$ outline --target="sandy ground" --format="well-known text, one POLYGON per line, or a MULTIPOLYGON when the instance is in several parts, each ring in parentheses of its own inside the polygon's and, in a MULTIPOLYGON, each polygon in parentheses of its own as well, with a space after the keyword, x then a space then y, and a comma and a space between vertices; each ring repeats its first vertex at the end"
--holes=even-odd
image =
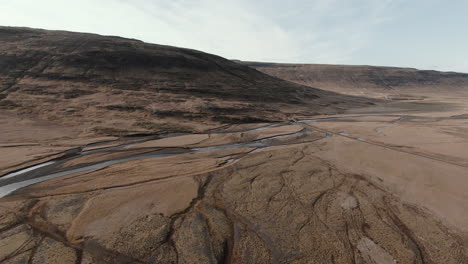
POLYGON ((229 126, 206 133, 155 139, 114 140, 116 138, 57 140, 54 146, 44 142, 14 142, 20 146, 6 146, 14 155, 9 159, 2 159, 2 167, 15 167, 14 158, 29 153, 37 158, 82 145, 84 150, 97 151, 87 154, 68 157, 30 177, 140 155, 150 155, 95 169, 90 169, 41 182, 22 189, 0 200, 0 260, 4 263, 38 262, 61 263, 236 263, 465 263, 468 258, 468 196, 466 190, 468 183, 468 122, 462 116, 468 113, 459 100, 457 110, 440 112, 435 109, 405 112, 398 108, 383 114, 351 113, 332 120, 322 115, 322 119, 296 123, 241 125, 229 126), (253 142, 263 142, 267 145, 246 145, 253 142), (105 142, 101 145, 85 145, 93 142, 105 142), (204 147, 206 151, 190 152, 204 147), (171 155, 157 156, 158 152, 171 155))

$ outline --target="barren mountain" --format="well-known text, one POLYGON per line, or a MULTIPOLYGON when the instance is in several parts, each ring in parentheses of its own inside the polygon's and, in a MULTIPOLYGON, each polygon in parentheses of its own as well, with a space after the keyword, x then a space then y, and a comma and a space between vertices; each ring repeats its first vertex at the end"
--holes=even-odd
POLYGON ((285 82, 217 56, 193 50, 150 44, 135 40, 69 32, 0 27, 0 108, 16 112, 22 116, 29 115, 39 119, 74 127, 80 127, 80 131, 86 131, 101 134, 124 134, 169 131, 192 131, 224 123, 286 120, 297 114, 337 113, 351 107, 364 106, 372 100, 349 97, 285 82))
POLYGON ((242 64, 250 66, 258 70, 273 76, 299 84, 342 93, 356 95, 363 95, 377 97, 386 97, 389 99, 414 99, 423 98, 426 96, 445 96, 468 95, 468 74, 451 72, 443 72, 424 70, 419 70, 411 68, 382 67, 370 66, 325 65, 321 64, 287 64, 252 62, 238 62, 242 64))

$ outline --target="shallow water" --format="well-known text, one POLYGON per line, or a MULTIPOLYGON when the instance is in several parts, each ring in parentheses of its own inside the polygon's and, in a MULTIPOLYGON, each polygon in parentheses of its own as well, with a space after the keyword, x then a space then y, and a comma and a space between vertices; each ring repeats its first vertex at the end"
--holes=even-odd
POLYGON ((128 161, 136 160, 141 159, 152 158, 165 157, 175 155, 180 155, 180 153, 175 154, 165 154, 143 155, 137 156, 103 162, 87 166, 80 168, 69 170, 64 171, 47 175, 10 184, 0 187, 0 198, 5 196, 21 188, 34 184, 48 180, 77 173, 99 169, 101 169, 111 165, 128 161))
MULTIPOLYGON (((214 146, 186 149, 179 151, 174 151, 174 148, 165 153, 160 151, 134 155, 129 157, 113 160, 101 162, 86 166, 53 173, 31 179, 21 180, 17 182, 1 186, 2 181, 26 175, 42 168, 43 169, 58 163, 58 161, 50 161, 39 164, 14 172, 8 174, 0 178, 0 198, 5 196, 21 188, 34 184, 55 178, 70 175, 76 173, 104 168, 111 165, 124 162, 143 159, 166 157, 184 154, 206 152, 220 150, 243 148, 256 148, 248 154, 254 153, 264 148, 277 145, 283 145, 288 143, 274 141, 278 139, 293 138, 305 136, 308 130, 304 129, 298 132, 274 136, 248 142, 214 146)), ((266 129, 279 126, 298 123, 315 122, 331 120, 359 118, 376 117, 386 117, 395 115, 364 115, 360 116, 330 117, 321 118, 300 120, 295 122, 283 123, 276 123, 252 129, 248 129, 243 131, 230 132, 228 133, 246 132, 266 129)), ((87 155, 94 153, 118 149, 127 146, 144 142, 139 140, 133 142, 111 147, 105 147, 101 149, 79 152, 76 157, 87 155)), ((326 140, 334 135, 328 133, 323 137, 309 142, 326 140)), ((345 131, 338 134, 344 136, 350 136, 345 131)), ((408 118, 407 116, 394 116, 400 117, 399 121, 408 118)), ((180 136, 180 134, 173 134, 171 136, 165 135, 163 137, 180 136)), ((467 120, 456 118, 439 118, 444 119, 467 120)), ((356 138, 356 140, 363 141, 367 140, 363 138, 356 138)), ((221 134, 229 132, 217 132, 211 134, 221 134)), ((228 163, 232 162, 236 159, 230 159, 228 163)), ((414 118, 426 118, 424 117, 411 117, 414 118)))
POLYGON ((55 161, 50 161, 43 163, 26 168, 18 171, 7 174, 0 179, 0 181, 14 177, 31 171, 47 166, 55 163, 55 161))
MULTIPOLYGON (((242 148, 253 147, 259 149, 274 145, 276 145, 273 140, 284 138, 300 136, 305 134, 306 130, 305 129, 298 132, 275 136, 257 140, 251 142, 214 146, 195 148, 184 151, 174 152, 172 148, 171 153, 161 153, 161 151, 151 153, 139 154, 130 157, 108 161, 101 162, 79 168, 54 173, 39 177, 5 185, 0 187, 0 198, 5 196, 21 188, 44 181, 77 173, 100 169, 119 163, 136 160, 152 158, 157 158, 173 156, 184 154, 206 152, 220 150, 242 148)), ((2 180, 26 174, 43 167, 57 163, 54 161, 51 161, 40 164, 15 172, 5 175, 2 180)), ((116 149, 112 147, 110 148, 104 148, 100 150, 87 151, 77 154, 80 155, 87 155, 99 151, 116 149)), ((141 143, 142 142, 123 144, 126 146, 133 144, 141 143)))

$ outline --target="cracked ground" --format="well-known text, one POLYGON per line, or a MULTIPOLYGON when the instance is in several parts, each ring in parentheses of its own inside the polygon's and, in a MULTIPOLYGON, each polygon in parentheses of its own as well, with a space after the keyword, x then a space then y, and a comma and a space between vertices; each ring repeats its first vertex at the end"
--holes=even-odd
MULTIPOLYGON (((225 149, 130 161, 95 170, 76 173, 36 184, 20 190, 0 200, 0 259, 3 263, 352 263, 467 263, 468 258, 466 214, 449 214, 452 206, 457 210, 467 206, 449 195, 456 195, 456 189, 416 191, 407 186, 424 183, 429 178, 440 173, 440 166, 417 151, 393 156, 398 148, 381 146, 377 143, 370 144, 339 135, 336 129, 344 122, 313 123, 275 128, 253 133, 230 132, 225 134, 154 140, 127 147, 131 151, 147 146, 153 147, 186 144, 193 146, 216 145, 220 142, 236 142, 298 131, 309 128, 312 132, 282 143, 254 151, 252 147, 225 149), (409 167, 391 175, 399 177, 399 185, 395 184, 396 179, 376 171, 385 170, 386 162, 396 162, 399 157, 428 169, 422 172, 409 167), (450 206, 440 207, 437 203, 424 199, 425 195, 436 195, 446 203, 453 202, 450 206), (359 169, 363 159, 373 163, 374 170, 364 171, 359 169), (320 140, 324 133, 332 133, 331 137, 320 140), (357 162, 348 155, 361 156, 357 162)), ((449 177, 465 175, 466 169, 447 163, 445 171, 449 177)), ((394 117, 378 121, 392 124, 394 117)))

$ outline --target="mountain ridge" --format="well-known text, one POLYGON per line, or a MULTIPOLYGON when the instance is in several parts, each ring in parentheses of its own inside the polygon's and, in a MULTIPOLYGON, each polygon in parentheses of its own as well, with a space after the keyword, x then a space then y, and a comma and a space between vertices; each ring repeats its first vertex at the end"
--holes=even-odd
POLYGON ((262 65, 281 65, 294 67, 295 66, 305 66, 309 65, 322 66, 328 66, 347 67, 351 68, 355 67, 358 68, 362 67, 375 68, 401 69, 419 71, 425 71, 443 73, 452 73, 457 74, 468 75, 467 72, 456 71, 446 70, 424 69, 415 67, 407 66, 397 66, 385 65, 363 64, 343 64, 321 63, 292 63, 282 62, 264 61, 242 60, 236 59, 232 59, 233 62, 239 63, 257 65, 261 66, 262 65))
POLYGON ((365 106, 374 102, 370 99, 348 96, 299 85, 276 78, 218 56, 190 49, 145 43, 137 40, 93 34, 6 27, 0 27, 0 108, 20 114, 29 114, 43 120, 52 120, 68 125, 85 124, 86 129, 96 131, 100 134, 121 134, 168 131, 159 127, 172 127, 169 131, 189 130, 194 131, 227 123, 270 121, 284 121, 296 115, 307 115, 337 113, 349 108, 365 106), (199 120, 208 123, 206 127, 199 127, 199 120), (130 119, 138 122, 129 123, 130 119))
POLYGON ((386 66, 352 65, 314 64, 298 64, 276 63, 252 62, 244 62, 238 61, 238 63, 252 67, 265 73, 273 76, 299 84, 331 91, 352 95, 367 94, 372 97, 397 96, 405 95, 414 96, 429 96, 440 95, 441 89, 450 90, 451 93, 468 95, 468 73, 447 72, 443 72, 432 70, 420 70, 413 68, 390 67, 386 66))

